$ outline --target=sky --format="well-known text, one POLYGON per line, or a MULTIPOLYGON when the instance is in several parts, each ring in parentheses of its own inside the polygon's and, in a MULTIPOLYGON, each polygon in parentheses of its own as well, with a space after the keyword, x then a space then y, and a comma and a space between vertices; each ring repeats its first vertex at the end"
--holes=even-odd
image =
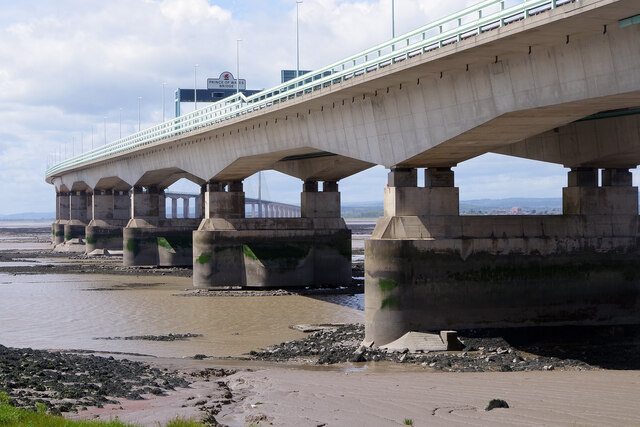
MULTIPOLYGON (((247 80, 247 89, 269 88, 279 83, 281 69, 296 69, 296 0, 0 0, 0 163, 0 214, 54 211, 55 189, 44 181, 46 165, 118 138, 136 132, 138 124, 138 105, 142 129, 162 122, 164 89, 166 119, 174 117, 173 95, 176 88, 193 88, 194 64, 198 64, 198 87, 205 88, 207 78, 217 78, 222 71, 236 72, 236 40, 240 39, 240 77, 247 80)), ((391 35, 391 0, 305 0, 299 7, 300 47, 300 69, 319 68, 389 39, 391 35)), ((455 169, 461 200, 515 197, 561 197, 567 170, 560 166, 489 154, 460 164, 455 169)), ((476 2, 472 1, 395 0, 396 35, 412 30, 476 2)), ((343 202, 381 201, 388 174, 383 167, 376 167, 340 181, 343 202)), ((266 198, 299 204, 300 181, 274 172, 265 172, 264 177, 266 198)), ((245 180, 246 197, 254 197, 257 190, 256 176, 245 180)), ((169 189, 198 192, 195 184, 180 181, 169 189)))

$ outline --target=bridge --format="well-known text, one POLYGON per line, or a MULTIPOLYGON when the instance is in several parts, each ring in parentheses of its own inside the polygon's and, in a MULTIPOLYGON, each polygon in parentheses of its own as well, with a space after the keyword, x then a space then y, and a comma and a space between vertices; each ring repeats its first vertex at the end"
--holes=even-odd
POLYGON ((248 97, 241 94, 71 158, 46 170, 46 178, 57 190, 57 219, 52 228, 57 242, 78 234, 86 235, 88 248, 121 245, 126 265, 194 265, 194 286, 207 287, 230 284, 254 287, 339 285, 350 282, 350 233, 340 215, 339 180, 377 164, 391 169, 384 192, 384 212, 365 248, 365 298, 366 340, 384 345, 409 331, 487 327, 630 324, 640 322, 640 281, 638 256, 638 189, 632 186, 630 170, 640 164, 640 11, 637 0, 486 0, 455 14, 286 83, 248 97), (558 163, 570 168, 567 187, 563 188, 563 216, 458 216, 459 196, 452 167, 487 151, 558 163), (246 218, 242 181, 257 171, 273 169, 301 179, 300 218, 246 218), (164 189, 183 177, 201 186, 202 218, 167 219, 162 216, 164 189), (417 185, 418 169, 425 176, 423 188, 417 185))
MULTIPOLYGON (((245 206, 250 212, 248 217, 253 218, 274 217, 272 218, 285 217, 295 217, 300 216, 300 206, 260 199, 245 198, 245 206)), ((196 217, 200 219, 202 210, 200 195, 188 193, 166 192, 165 190, 164 197, 171 201, 171 209, 170 218, 178 218, 178 201, 182 201, 182 218, 188 218, 192 217, 190 210, 192 199, 196 217)), ((165 217, 170 217, 168 212, 165 217)))

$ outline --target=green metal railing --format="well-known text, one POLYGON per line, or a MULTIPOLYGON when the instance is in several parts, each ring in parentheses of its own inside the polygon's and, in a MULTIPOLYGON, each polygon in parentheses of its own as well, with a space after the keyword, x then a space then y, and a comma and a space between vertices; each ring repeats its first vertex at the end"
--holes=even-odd
POLYGON ((269 89, 247 97, 240 93, 185 115, 170 120, 73 157, 57 164, 47 169, 46 175, 50 176, 59 172, 165 139, 170 138, 260 110, 350 79, 410 58, 494 29, 502 27, 508 24, 577 0, 486 0, 432 23, 352 56, 269 89))

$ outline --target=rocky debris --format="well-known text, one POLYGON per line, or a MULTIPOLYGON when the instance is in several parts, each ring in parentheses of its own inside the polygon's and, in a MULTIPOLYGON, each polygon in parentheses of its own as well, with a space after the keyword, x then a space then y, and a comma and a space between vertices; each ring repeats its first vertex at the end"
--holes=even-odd
POLYGON ((335 331, 339 327, 347 325, 345 324, 313 324, 315 325, 307 324, 301 324, 297 325, 293 325, 289 328, 296 330, 306 333, 322 331, 335 331))
POLYGON ((269 424, 273 421, 274 418, 261 413, 257 413, 259 414, 252 414, 245 417, 245 423, 248 425, 257 425, 260 423, 264 423, 264 425, 269 424))
POLYGON ((159 341, 167 341, 186 340, 190 338, 198 337, 202 337, 204 335, 200 334, 187 333, 185 334, 176 334, 170 333, 166 335, 143 335, 139 336, 111 337, 97 337, 93 339, 98 340, 136 340, 159 341))
MULTIPOLYGON (((220 413, 224 405, 234 404, 233 395, 229 386, 225 381, 216 381, 217 386, 222 393, 220 397, 209 401, 205 400, 195 403, 203 413, 202 422, 207 425, 215 427, 225 427, 225 425, 219 423, 215 417, 220 413)), ((232 374, 236 372, 235 370, 229 370, 221 368, 211 368, 200 371, 191 374, 192 376, 205 378, 205 381, 209 381, 209 377, 224 377, 232 374)), ((206 396, 210 399, 213 397, 211 396, 206 396)))
POLYGON ((492 399, 489 403, 485 409, 485 411, 490 411, 497 408, 509 408, 509 406, 507 402, 501 399, 492 399))
POLYGON ((354 363, 376 361, 418 364, 426 368, 445 371, 458 372, 513 371, 549 370, 554 369, 572 369, 589 370, 591 366, 579 360, 538 355, 525 352, 512 347, 503 338, 481 338, 460 336, 460 340, 465 345, 461 351, 444 351, 425 353, 411 353, 406 349, 391 351, 381 349, 374 345, 366 346, 361 345, 364 337, 364 325, 349 324, 320 330, 312 333, 304 339, 286 342, 271 346, 266 349, 250 352, 249 357, 253 359, 272 361, 289 361, 312 362, 318 364, 330 364, 350 362, 354 363))
POLYGON ((57 413, 75 411, 91 406, 101 407, 109 403, 118 403, 117 398, 137 400, 144 399, 143 395, 165 395, 166 391, 188 386, 189 382, 174 372, 164 371, 139 362, 87 355, 80 355, 29 349, 20 349, 8 348, 0 345, 0 390, 10 396, 10 404, 22 408, 35 409, 36 403, 44 404, 50 413, 57 413))
POLYGON ((246 297, 269 296, 277 296, 300 295, 306 296, 319 295, 351 295, 365 292, 363 283, 358 283, 353 285, 334 288, 313 288, 275 289, 243 289, 239 287, 228 287, 213 289, 200 289, 187 293, 175 294, 172 296, 201 297, 246 297))
POLYGON ((230 376, 236 373, 237 371, 233 369, 217 368, 208 368, 201 370, 190 373, 190 376, 196 378, 202 378, 206 381, 213 377, 217 378, 230 376))

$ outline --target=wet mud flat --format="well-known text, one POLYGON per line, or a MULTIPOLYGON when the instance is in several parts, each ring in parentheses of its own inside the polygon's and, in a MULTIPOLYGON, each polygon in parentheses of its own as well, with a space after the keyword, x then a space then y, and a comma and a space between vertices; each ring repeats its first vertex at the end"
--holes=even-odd
POLYGON ((139 362, 87 355, 39 350, 6 348, 0 344, 0 390, 10 396, 12 405, 34 410, 37 403, 45 405, 50 413, 72 412, 92 406, 101 407, 110 403, 118 403, 117 399, 142 400, 144 395, 165 395, 167 391, 180 387, 187 387, 190 383, 175 372, 164 371, 139 362))
POLYGON ((347 324, 331 328, 321 327, 304 339, 277 344, 264 349, 250 351, 249 359, 282 362, 293 362, 315 364, 329 364, 371 362, 392 362, 404 364, 417 364, 423 367, 446 372, 504 372, 607 369, 640 369, 640 327, 575 329, 559 328, 553 333, 533 329, 528 331, 486 330, 473 330, 459 331, 459 337, 463 346, 462 350, 424 353, 410 353, 406 348, 402 351, 388 351, 375 346, 365 347, 361 345, 364 338, 364 326, 360 324, 347 324))
POLYGON ((49 413, 77 419, 95 418, 112 419, 114 411, 123 414, 139 405, 161 399, 169 399, 175 408, 168 407, 164 418, 175 419, 175 412, 181 411, 189 418, 193 418, 212 426, 224 426, 216 421, 216 415, 236 402, 240 396, 233 394, 225 378, 238 372, 234 368, 182 366, 178 369, 168 368, 161 363, 149 363, 122 358, 104 357, 91 354, 83 354, 83 350, 53 351, 9 348, 0 345, 0 392, 7 395, 12 406, 33 410, 44 408, 49 413))

